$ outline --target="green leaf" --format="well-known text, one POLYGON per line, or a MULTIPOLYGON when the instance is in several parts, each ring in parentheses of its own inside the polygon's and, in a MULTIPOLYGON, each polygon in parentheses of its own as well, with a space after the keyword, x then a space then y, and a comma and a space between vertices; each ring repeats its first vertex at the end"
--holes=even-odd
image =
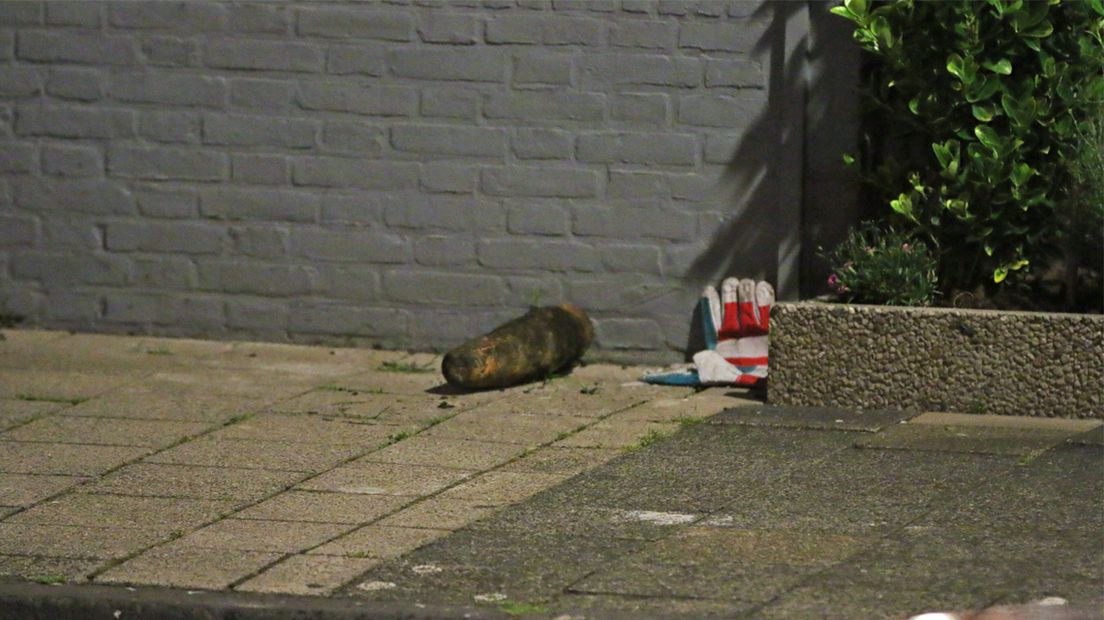
POLYGON ((1012 63, 1006 58, 993 63, 983 62, 982 66, 988 70, 1001 75, 1010 75, 1012 72, 1012 63))
POLYGON ((960 81, 964 81, 964 60, 958 53, 952 53, 948 58, 946 66, 948 72, 957 77, 960 81))
POLYGON ((857 17, 846 8, 843 6, 834 6, 829 9, 829 12, 838 16, 848 19, 852 21, 857 21, 857 17))
POLYGON ((976 119, 982 122, 988 122, 993 119, 997 112, 996 106, 990 103, 986 104, 976 104, 971 107, 971 111, 975 119, 976 119))
POLYGON ((908 107, 911 112, 915 115, 919 115, 919 101, 920 103, 919 97, 913 97, 908 103, 908 107))
POLYGON ((955 160, 951 153, 949 148, 943 144, 937 143, 933 143, 932 146, 933 151, 941 167, 945 169, 955 160))
POLYGON ((1001 283, 1007 278, 1008 274, 1008 269, 1002 266, 995 269, 993 273, 993 279, 994 283, 1001 283))
POLYGON ((1036 170, 1026 163, 1020 162, 1013 167, 1010 177, 1014 186, 1018 187, 1024 185, 1036 172, 1036 170))
POLYGON ((987 125, 979 125, 975 127, 974 132, 980 142, 986 147, 995 151, 999 149, 1001 141, 996 131, 991 127, 987 125))
POLYGON ((1104 17, 1104 0, 1088 0, 1089 5, 1096 13, 1102 17, 1104 17))
POLYGON ((1048 19, 1035 26, 1027 30, 1021 32, 1020 34, 1025 37, 1038 38, 1044 38, 1050 36, 1054 31, 1053 26, 1048 19))
POLYGON ((914 222, 917 221, 913 211, 913 205, 911 200, 906 194, 902 193, 897 199, 891 201, 890 205, 893 210, 899 214, 914 222))
POLYGON ((884 16, 877 16, 870 20, 870 28, 875 34, 885 48, 892 48, 894 44, 894 39, 892 34, 892 30, 888 21, 884 16))
POLYGON ((843 163, 848 166, 854 165, 856 161, 855 157, 845 152, 842 156, 843 163))
POLYGON ((861 16, 867 13, 867 5, 866 0, 844 0, 844 7, 856 16, 861 16))
POLYGON ((967 85, 966 98, 968 102, 973 103, 987 99, 996 94, 1001 88, 1001 82, 999 78, 987 77, 982 76, 980 80, 974 81, 967 85))

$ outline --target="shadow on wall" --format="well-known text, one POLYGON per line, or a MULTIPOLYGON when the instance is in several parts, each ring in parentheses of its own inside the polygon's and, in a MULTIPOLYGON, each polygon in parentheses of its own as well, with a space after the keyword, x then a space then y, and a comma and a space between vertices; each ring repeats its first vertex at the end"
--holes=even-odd
MULTIPOLYGON (((776 286, 779 299, 794 299, 821 294, 826 269, 816 255, 818 246, 829 247, 841 240, 859 217, 857 185, 853 175, 842 164, 841 153, 854 151, 858 133, 857 88, 859 72, 859 53, 851 43, 846 24, 837 24, 826 3, 770 2, 762 4, 751 17, 770 22, 751 52, 767 66, 767 101, 759 115, 752 120, 737 144, 720 182, 731 210, 706 247, 683 276, 683 281, 694 286, 716 285, 725 277, 736 276, 767 280, 776 286)), ((695 306, 687 352, 704 349, 700 328, 700 314, 695 306)))

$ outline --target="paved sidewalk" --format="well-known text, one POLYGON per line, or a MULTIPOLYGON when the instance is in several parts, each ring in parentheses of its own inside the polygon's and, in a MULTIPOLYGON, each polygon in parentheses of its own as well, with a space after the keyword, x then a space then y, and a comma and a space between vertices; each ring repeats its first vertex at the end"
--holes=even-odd
POLYGON ((0 357, 0 573, 31 582, 80 584, 48 590, 24 585, 20 600, 56 601, 47 617, 82 597, 145 609, 186 609, 191 602, 269 618, 306 609, 315 617, 481 616, 624 617, 884 618, 945 609, 969 610, 1060 595, 1090 617, 1101 617, 1104 580, 1104 432, 1096 421, 766 407, 741 392, 660 388, 635 383, 639 370, 592 364, 549 382, 494 392, 455 394, 442 388, 433 356, 369 350, 7 331, 0 357), (183 596, 180 590, 97 590, 95 584, 229 592, 230 600, 183 596), (272 593, 311 596, 303 599, 271 598, 272 593))
POLYGON ((331 593, 382 561, 403 554, 618 456, 628 446, 673 432, 682 424, 749 401, 713 392, 662 389, 635 383, 639 370, 600 365, 578 368, 569 376, 507 390, 458 395, 440 384, 439 360, 430 355, 367 350, 92 335, 13 330, 0 346, 0 572, 42 582, 78 581, 321 595, 331 593))

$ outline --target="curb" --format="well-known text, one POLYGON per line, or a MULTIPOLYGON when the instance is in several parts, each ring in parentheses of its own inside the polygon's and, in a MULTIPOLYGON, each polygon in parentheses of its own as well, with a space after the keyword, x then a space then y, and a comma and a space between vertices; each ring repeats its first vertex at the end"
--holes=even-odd
POLYGON ((500 612, 486 609, 376 602, 345 598, 336 599, 300 596, 188 590, 171 588, 86 585, 44 585, 29 581, 0 581, 0 620, 121 620, 155 618, 159 620, 341 620, 364 619, 395 620, 424 620, 454 618, 477 619, 501 619, 510 617, 500 612))

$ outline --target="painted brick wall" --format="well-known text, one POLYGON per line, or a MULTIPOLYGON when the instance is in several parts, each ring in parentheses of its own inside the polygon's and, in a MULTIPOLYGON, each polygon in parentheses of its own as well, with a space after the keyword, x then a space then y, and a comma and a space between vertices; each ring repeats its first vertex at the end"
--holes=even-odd
MULTIPOLYGON (((378 344, 423 349, 448 347, 523 311, 531 303, 575 302, 593 314, 601 354, 644 359, 670 358, 685 346, 694 301, 711 265, 700 265, 720 230, 740 214, 742 189, 727 181, 750 128, 770 117, 769 64, 780 48, 772 40, 773 7, 748 2, 641 0, 411 0, 379 3, 115 2, 5 2, 0 10, 0 310, 25 315, 31 324, 85 330, 378 344)), ((776 276, 778 256, 768 229, 743 254, 746 275, 776 276)), ((780 146, 766 139, 752 149, 756 157, 772 161, 780 146)))

